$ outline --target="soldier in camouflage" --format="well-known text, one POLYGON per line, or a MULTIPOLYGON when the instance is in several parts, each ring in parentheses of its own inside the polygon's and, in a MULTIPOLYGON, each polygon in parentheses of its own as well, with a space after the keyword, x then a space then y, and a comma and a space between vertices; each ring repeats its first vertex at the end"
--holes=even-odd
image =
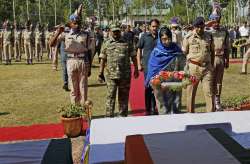
POLYGON ((105 80, 103 73, 104 73, 104 69, 105 65, 107 66, 106 71, 107 90, 106 109, 106 117, 114 117, 115 106, 116 96, 117 88, 118 90, 119 115, 120 116, 124 116, 125 118, 128 114, 128 101, 130 86, 131 71, 130 64, 130 58, 131 58, 135 67, 134 76, 136 79, 139 75, 137 64, 136 55, 134 52, 133 47, 126 42, 121 36, 120 26, 116 25, 111 26, 112 35, 110 39, 105 42, 101 50, 101 54, 100 55, 101 61, 99 77, 101 80, 105 80))
POLYGON ((215 47, 214 70, 214 76, 213 80, 214 80, 213 86, 214 84, 215 98, 215 109, 218 111, 222 110, 220 102, 220 98, 222 89, 222 83, 224 72, 224 68, 228 68, 229 66, 229 35, 227 30, 221 27, 220 26, 220 21, 221 17, 220 13, 214 12, 214 13, 210 15, 210 20, 214 21, 213 26, 212 24, 212 29, 211 33, 213 37, 215 47))

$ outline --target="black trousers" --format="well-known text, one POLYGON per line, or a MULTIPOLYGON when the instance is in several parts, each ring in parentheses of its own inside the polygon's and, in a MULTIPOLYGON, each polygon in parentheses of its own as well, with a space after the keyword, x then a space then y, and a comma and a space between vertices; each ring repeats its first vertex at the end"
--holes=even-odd
POLYGON ((237 48, 236 48, 232 46, 232 47, 231 51, 232 50, 231 54, 232 52, 232 58, 237 58, 237 48))
POLYGON ((149 87, 145 87, 145 101, 146 111, 146 115, 157 115, 158 113, 156 109, 156 103, 154 95, 153 90, 151 87, 151 86, 149 87))

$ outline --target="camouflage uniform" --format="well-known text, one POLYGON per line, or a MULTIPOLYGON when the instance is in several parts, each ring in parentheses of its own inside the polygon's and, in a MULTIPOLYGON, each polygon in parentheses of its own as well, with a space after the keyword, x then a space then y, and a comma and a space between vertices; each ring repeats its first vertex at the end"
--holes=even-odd
MULTIPOLYGON (((188 35, 184 38, 183 45, 183 50, 187 55, 187 69, 191 75, 194 75, 198 77, 202 83, 206 104, 206 112, 210 112, 214 111, 214 103, 213 82, 213 64, 212 66, 214 55, 214 46, 213 42, 212 37, 209 33, 205 32, 200 36, 194 31, 188 35)), ((188 111, 193 113, 194 112, 195 98, 197 89, 199 82, 197 84, 193 85, 189 85, 187 88, 187 109, 188 111)))
POLYGON ((220 99, 221 92, 222 88, 222 82, 223 78, 224 70, 226 63, 229 63, 229 37, 228 33, 225 29, 219 28, 221 29, 211 31, 212 37, 213 35, 215 56, 214 61, 214 76, 213 80, 214 80, 213 86, 214 84, 215 98, 215 107, 217 110, 221 110, 220 99))
POLYGON ((17 61, 21 61, 21 42, 22 32, 17 29, 15 29, 14 34, 14 53, 16 60, 17 61))
POLYGON ((137 54, 131 52, 133 52, 133 47, 128 44, 122 37, 118 40, 113 39, 115 38, 111 38, 105 42, 101 50, 100 58, 106 61, 107 61, 106 74, 107 88, 106 111, 106 116, 109 117, 114 117, 115 105, 117 88, 118 90, 119 113, 122 116, 127 116, 128 114, 128 101, 130 86, 130 80, 131 74, 130 76, 131 71, 130 66, 130 56, 131 58, 137 54))
POLYGON ((12 46, 11 42, 12 40, 13 34, 11 30, 5 30, 3 33, 3 45, 4 59, 6 63, 4 64, 11 64, 11 58, 12 50, 12 46))
POLYGON ((37 58, 38 61, 41 61, 42 60, 43 52, 42 41, 42 37, 43 33, 42 33, 40 25, 38 25, 37 29, 36 27, 35 36, 35 54, 37 58))

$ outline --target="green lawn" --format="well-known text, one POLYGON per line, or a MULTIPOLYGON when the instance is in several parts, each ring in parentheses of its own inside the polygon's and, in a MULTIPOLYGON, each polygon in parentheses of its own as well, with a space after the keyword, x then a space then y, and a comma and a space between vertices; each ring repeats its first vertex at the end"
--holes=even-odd
MULTIPOLYGON (((0 65, 0 127, 11 126, 29 125, 34 124, 55 123, 59 122, 59 115, 57 112, 57 107, 69 103, 69 92, 65 92, 62 88, 63 84, 61 74, 61 70, 57 71, 53 71, 50 62, 40 64, 26 65, 23 63, 15 63, 9 66, 0 65)), ((239 75, 241 64, 233 64, 225 73, 222 98, 230 97, 236 95, 250 95, 250 74, 246 75, 239 75)), ((105 114, 105 104, 106 88, 104 85, 100 85, 97 81, 97 77, 98 67, 92 67, 92 75, 89 81, 89 97, 94 103, 93 112, 95 116, 101 116, 105 114)), ((199 87, 196 99, 197 111, 204 111, 204 99, 201 91, 201 87, 199 87)), ((184 91, 183 98, 183 106, 185 106, 186 97, 184 91)))

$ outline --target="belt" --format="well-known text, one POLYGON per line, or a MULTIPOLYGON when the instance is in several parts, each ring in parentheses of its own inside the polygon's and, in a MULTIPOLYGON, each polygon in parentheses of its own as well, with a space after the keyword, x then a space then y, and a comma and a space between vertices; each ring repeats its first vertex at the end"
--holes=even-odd
POLYGON ((215 56, 223 56, 224 54, 224 49, 215 49, 215 56))
POLYGON ((190 59, 187 61, 193 64, 201 67, 204 67, 208 64, 206 63, 201 63, 190 59))
POLYGON ((68 54, 67 56, 70 58, 85 58, 87 56, 84 54, 80 54, 77 53, 73 54, 68 54))

